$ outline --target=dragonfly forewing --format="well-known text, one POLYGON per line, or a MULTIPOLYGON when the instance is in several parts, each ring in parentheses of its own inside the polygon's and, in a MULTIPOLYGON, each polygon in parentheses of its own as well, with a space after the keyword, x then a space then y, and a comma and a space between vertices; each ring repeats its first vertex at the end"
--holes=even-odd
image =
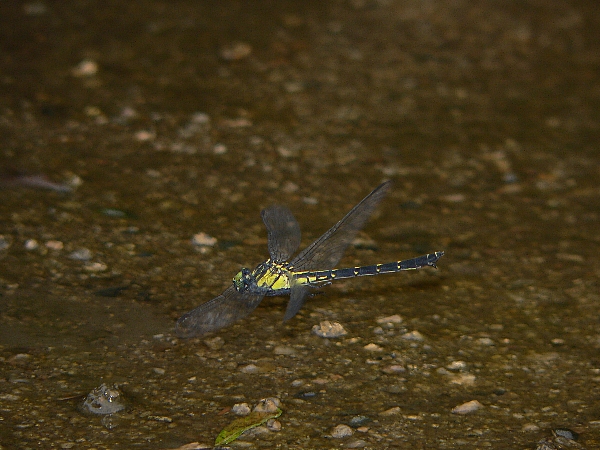
POLYGON ((366 223, 380 202, 384 198, 392 185, 389 181, 381 184, 351 210, 348 214, 314 242, 295 257, 290 263, 294 271, 299 271, 334 268, 342 257, 346 249, 366 223))
POLYGON ((215 331, 227 326, 249 315, 258 305, 264 296, 248 292, 242 293, 236 290, 234 286, 231 286, 220 295, 188 312, 179 318, 176 324, 176 332, 179 337, 187 338, 215 331))
POLYGON ((298 248, 301 240, 301 232, 299 224, 288 207, 278 205, 274 205, 262 210, 261 215, 268 232, 268 248, 271 259, 276 262, 282 262, 287 261, 298 248))

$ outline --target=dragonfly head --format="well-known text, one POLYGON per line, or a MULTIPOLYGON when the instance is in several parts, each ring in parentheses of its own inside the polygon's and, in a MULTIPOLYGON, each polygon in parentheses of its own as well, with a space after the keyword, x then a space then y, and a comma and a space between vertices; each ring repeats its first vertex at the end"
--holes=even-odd
POLYGON ((242 292, 246 290, 250 286, 252 282, 252 276, 250 270, 246 268, 242 268, 233 278, 233 282, 234 286, 238 292, 242 292))

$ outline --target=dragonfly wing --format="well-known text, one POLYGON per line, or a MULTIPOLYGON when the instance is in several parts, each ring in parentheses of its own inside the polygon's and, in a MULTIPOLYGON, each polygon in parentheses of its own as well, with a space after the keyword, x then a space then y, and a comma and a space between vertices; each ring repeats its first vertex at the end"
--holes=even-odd
POLYGON ((391 182, 389 181, 381 184, 352 209, 348 214, 313 243, 306 248, 291 261, 291 265, 294 271, 313 270, 321 270, 334 268, 342 257, 347 247, 354 239, 359 230, 361 229, 372 214, 391 186, 391 182))
POLYGON ((188 312, 179 318, 175 326, 176 334, 180 337, 187 338, 201 335, 218 330, 231 324, 249 315, 258 305, 264 296, 250 293, 241 293, 236 290, 234 286, 231 286, 220 295, 188 312))
POLYGON ((307 286, 298 284, 291 287, 290 297, 284 317, 284 322, 292 318, 297 314, 304 304, 309 294, 310 290, 307 286))
POLYGON ((300 226, 290 210, 286 206, 274 205, 262 210, 261 215, 268 232, 268 247, 270 256, 273 261, 278 262, 287 261, 297 249, 300 243, 301 235, 300 226))

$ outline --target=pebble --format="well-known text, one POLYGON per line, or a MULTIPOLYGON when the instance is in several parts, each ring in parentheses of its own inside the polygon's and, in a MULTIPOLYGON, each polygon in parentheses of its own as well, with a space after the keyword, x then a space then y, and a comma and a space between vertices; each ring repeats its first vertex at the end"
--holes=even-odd
POLYGON ((402 339, 419 342, 424 340, 424 339, 423 335, 419 332, 415 330, 404 334, 403 336, 402 334, 402 339))
POLYGON ((478 338, 476 342, 480 345, 487 346, 491 346, 495 345, 493 340, 490 338, 485 337, 483 338, 478 338))
POLYGON ((46 242, 45 245, 48 249, 55 250, 62 250, 64 246, 63 242, 55 240, 50 240, 46 242))
POLYGON ((319 325, 314 325, 312 328, 312 333, 320 337, 327 338, 335 338, 343 336, 347 334, 347 332, 339 322, 322 321, 319 325))
POLYGON ((366 424, 367 423, 371 422, 371 419, 367 416, 361 415, 357 415, 359 416, 355 416, 350 419, 349 424, 352 427, 357 428, 362 426, 366 424))
POLYGON ((280 421, 276 419, 269 419, 266 423, 266 427, 271 431, 277 432, 281 431, 282 427, 282 425, 280 421))
POLYGON ((244 416, 248 415, 251 411, 250 406, 246 403, 237 403, 232 406, 231 411, 235 414, 239 416, 244 416))
POLYGON ((5 236, 1 235, 0 236, 0 251, 8 249, 10 246, 10 242, 5 236))
POLYGON ((462 361, 454 361, 445 367, 447 368, 447 369, 455 371, 462 370, 466 369, 467 365, 466 362, 462 361))
POLYGON ((196 246, 207 246, 211 247, 217 244, 217 239, 203 232, 201 232, 196 234, 192 237, 192 244, 196 246))
POLYGON ((477 400, 473 400, 468 402, 467 402, 457 406, 456 407, 452 409, 452 413, 455 414, 467 414, 472 413, 478 410, 484 406, 477 400))
POLYGON ((406 372, 406 368, 402 365, 394 364, 396 365, 391 365, 386 367, 382 369, 384 373, 392 374, 395 373, 401 373, 406 372))
POLYGON ((260 400, 258 403, 253 409, 253 412, 263 413, 267 413, 271 414, 277 412, 280 405, 280 400, 274 397, 270 397, 260 400))
POLYGON ((253 364, 248 364, 240 369, 241 372, 244 373, 250 374, 254 373, 258 373, 260 371, 259 367, 253 364))
POLYGON ((367 446, 367 442, 365 440, 359 439, 355 439, 350 442, 349 442, 344 446, 347 448, 363 448, 367 446))
POLYGON ((471 386, 475 385, 476 378, 475 375, 469 374, 459 374, 455 376, 454 376, 450 379, 450 383, 453 384, 463 386, 471 386))
POLYGON ((368 351, 372 351, 379 352, 383 351, 383 348, 380 346, 374 343, 372 343, 365 345, 363 348, 368 351))
POLYGON ((106 384, 103 384, 92 390, 87 396, 82 405, 82 409, 93 414, 103 415, 112 414, 120 411, 125 408, 121 391, 114 385, 110 386, 106 384))
POLYGON ((97 74, 99 70, 98 64, 94 61, 90 59, 83 59, 72 71, 73 76, 78 77, 88 77, 93 76, 97 74))
POLYGON ((389 416, 399 414, 401 413, 401 408, 398 406, 394 407, 393 407, 381 412, 380 413, 381 416, 389 416))
POLYGON ((215 351, 220 350, 224 345, 224 339, 218 336, 217 337, 206 339, 203 342, 210 350, 215 351))
POLYGON ((278 345, 280 346, 275 346, 273 350, 276 355, 285 355, 289 356, 294 355, 296 354, 296 350, 293 348, 288 346, 278 345))
POLYGON ((89 249, 85 248, 81 248, 70 253, 68 257, 71 259, 75 260, 84 261, 89 261, 92 257, 92 253, 89 249))
POLYGON ((403 318, 400 315, 396 314, 397 315, 393 315, 377 319, 377 323, 382 324, 389 324, 387 323, 395 324, 399 324, 403 322, 403 318))
POLYGON ((252 47, 250 44, 243 42, 234 42, 221 48, 220 53, 221 58, 227 61, 235 61, 243 59, 248 57, 252 52, 252 47))
POLYGON ((105 271, 109 268, 106 264, 99 262, 96 262, 92 263, 87 263, 84 267, 85 270, 89 272, 101 272, 105 271))
POLYGON ((25 242, 24 246, 26 250, 34 250, 38 248, 39 246, 39 244, 37 240, 33 239, 29 239, 25 242))
POLYGON ((352 428, 347 425, 341 424, 334 427, 331 433, 332 438, 341 439, 351 436, 353 432, 352 428))

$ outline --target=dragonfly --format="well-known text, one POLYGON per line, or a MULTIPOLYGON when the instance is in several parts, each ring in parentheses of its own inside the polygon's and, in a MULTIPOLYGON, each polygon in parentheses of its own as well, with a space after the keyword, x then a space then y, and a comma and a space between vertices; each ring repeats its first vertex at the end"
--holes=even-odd
POLYGON ((257 265, 255 269, 242 268, 233 278, 233 282, 222 294, 186 313, 177 320, 176 327, 177 335, 184 338, 197 336, 216 331, 244 318, 254 311, 265 296, 290 295, 284 318, 284 322, 295 316, 315 290, 336 280, 419 269, 428 266, 436 268, 436 263, 445 253, 440 251, 405 260, 381 264, 335 269, 342 256, 391 187, 391 181, 379 185, 338 222, 320 237, 290 260, 299 247, 301 239, 300 225, 288 207, 274 204, 260 212, 267 231, 269 259, 257 265))

